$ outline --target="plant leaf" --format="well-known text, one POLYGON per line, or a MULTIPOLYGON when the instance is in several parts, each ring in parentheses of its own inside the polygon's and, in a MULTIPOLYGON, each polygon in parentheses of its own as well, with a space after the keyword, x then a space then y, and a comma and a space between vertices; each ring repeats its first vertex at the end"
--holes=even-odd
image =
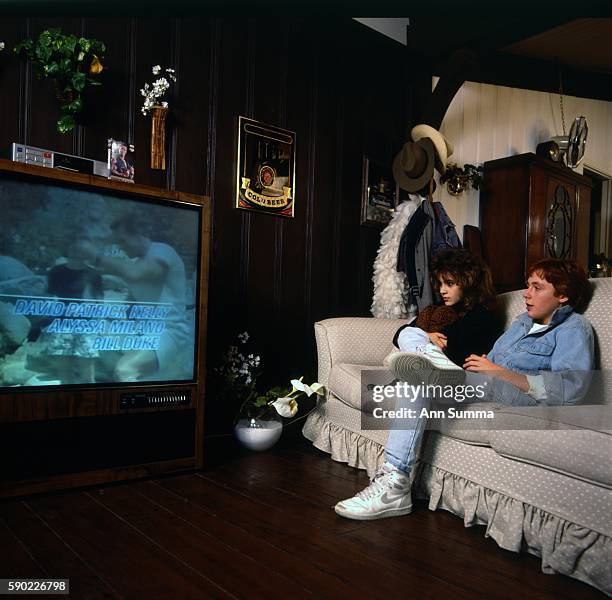
POLYGON ((72 77, 71 81, 73 86, 75 90, 81 92, 84 88, 86 83, 86 79, 87 79, 85 74, 81 72, 76 72, 72 77))
POLYGON ((92 43, 93 41, 81 37, 78 41, 79 45, 84 53, 88 53, 91 49, 92 43))
POLYGON ((69 103, 61 107, 64 111, 71 113, 76 113, 81 111, 82 107, 82 101, 80 97, 77 97, 76 99, 69 103))
POLYGON ((75 119, 70 115, 63 115, 57 122, 57 131, 62 134, 70 131, 75 128, 76 123, 75 119))
POLYGON ((52 77, 59 71, 59 67, 57 62, 52 62, 47 65, 45 65, 44 70, 46 76, 48 77, 52 77))
POLYGON ((62 48, 64 54, 70 54, 70 55, 74 54, 77 43, 77 39, 76 36, 71 35, 66 37, 63 43, 60 42, 60 48, 62 48))

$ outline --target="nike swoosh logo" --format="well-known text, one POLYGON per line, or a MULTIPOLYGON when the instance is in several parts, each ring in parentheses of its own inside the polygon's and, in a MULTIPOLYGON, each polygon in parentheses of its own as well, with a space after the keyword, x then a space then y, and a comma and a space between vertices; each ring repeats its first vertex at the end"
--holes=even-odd
POLYGON ((380 501, 384 504, 388 504, 392 503, 406 495, 405 493, 397 494, 396 494, 392 497, 386 492, 380 497, 380 501))

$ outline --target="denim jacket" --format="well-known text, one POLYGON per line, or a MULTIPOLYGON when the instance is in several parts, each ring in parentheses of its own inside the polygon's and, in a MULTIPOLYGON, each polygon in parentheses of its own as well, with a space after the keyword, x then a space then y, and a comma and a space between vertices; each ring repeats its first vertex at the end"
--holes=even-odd
POLYGON ((433 206, 435 217, 433 232, 433 237, 431 245, 431 256, 434 257, 441 251, 451 248, 461 248, 462 246, 456 231, 455 225, 446 212, 441 202, 434 202, 433 206))
MULTIPOLYGON (((528 334, 534 322, 526 313, 519 316, 505 333, 497 340, 487 358, 496 364, 526 375, 541 375, 547 395, 546 404, 574 404, 580 402, 588 390, 590 374, 594 367, 594 339, 591 325, 585 317, 574 312, 571 306, 563 306, 555 311, 547 328, 528 334)), ((505 401, 514 404, 523 404, 520 398, 526 395, 511 386, 500 384, 505 401), (509 399, 508 394, 517 396, 509 399)))

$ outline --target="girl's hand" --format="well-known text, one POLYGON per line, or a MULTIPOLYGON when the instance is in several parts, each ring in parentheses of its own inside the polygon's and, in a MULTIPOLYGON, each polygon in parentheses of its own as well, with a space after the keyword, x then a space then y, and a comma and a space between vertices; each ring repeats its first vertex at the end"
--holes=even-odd
POLYGON ((485 371, 489 372, 496 371, 502 371, 507 370, 497 365, 489 360, 484 354, 480 356, 473 354, 466 358, 463 368, 468 371, 481 372, 485 371))
POLYGON ((434 332, 427 334, 432 344, 436 345, 443 350, 447 347, 447 336, 441 333, 434 332))

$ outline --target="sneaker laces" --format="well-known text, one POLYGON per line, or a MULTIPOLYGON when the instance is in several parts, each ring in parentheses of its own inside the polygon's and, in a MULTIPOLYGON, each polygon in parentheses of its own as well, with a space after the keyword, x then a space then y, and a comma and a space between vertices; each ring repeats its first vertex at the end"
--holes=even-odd
POLYGON ((357 493, 356 497, 365 500, 367 500, 383 492, 386 488, 385 484, 393 473, 395 471, 383 464, 375 473, 369 485, 363 490, 357 493))

